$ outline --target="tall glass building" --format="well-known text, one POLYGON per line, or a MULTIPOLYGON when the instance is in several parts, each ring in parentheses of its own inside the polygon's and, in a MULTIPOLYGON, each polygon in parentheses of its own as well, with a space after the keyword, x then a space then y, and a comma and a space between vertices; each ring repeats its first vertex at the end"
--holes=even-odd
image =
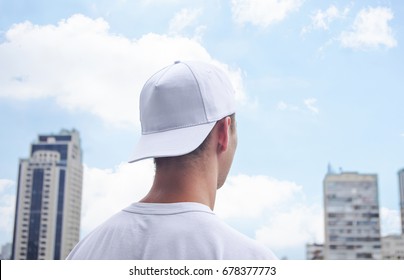
POLYGON ((379 205, 377 175, 373 174, 361 174, 350 172, 343 172, 339 174, 330 172, 325 176, 323 184, 324 192, 325 245, 324 248, 324 255, 325 259, 346 259, 350 260, 361 259, 381 259, 381 245, 380 226, 379 205))
POLYGON ((12 259, 64 259, 79 240, 81 211, 83 167, 79 133, 75 130, 62 130, 58 135, 39 135, 38 140, 31 145, 30 159, 20 159, 19 169, 12 253, 12 259))
POLYGON ((399 182, 400 201, 401 220, 401 228, 403 236, 404 234, 404 168, 398 172, 399 182))

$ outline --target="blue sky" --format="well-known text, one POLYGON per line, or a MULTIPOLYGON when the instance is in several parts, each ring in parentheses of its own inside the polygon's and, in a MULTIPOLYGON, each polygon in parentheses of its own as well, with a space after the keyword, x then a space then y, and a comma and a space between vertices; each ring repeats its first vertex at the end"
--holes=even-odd
POLYGON ((41 133, 57 133, 63 128, 77 128, 81 135, 85 169, 83 197, 82 236, 108 216, 141 197, 147 190, 153 175, 152 162, 126 164, 140 133, 138 117, 138 96, 141 86, 152 73, 176 60, 197 59, 215 63, 227 71, 237 89, 239 146, 227 185, 218 193, 216 212, 231 225, 272 248, 279 257, 304 258, 304 243, 322 241, 322 182, 329 162, 337 170, 378 173, 383 235, 399 232, 397 170, 404 168, 404 52, 402 48, 404 7, 400 1, 335 1, 283 0, 185 1, 180 0, 100 1, 0 1, 0 125, 2 132, 0 139, 0 244, 11 241, 15 194, 19 158, 29 157, 29 144, 41 133))

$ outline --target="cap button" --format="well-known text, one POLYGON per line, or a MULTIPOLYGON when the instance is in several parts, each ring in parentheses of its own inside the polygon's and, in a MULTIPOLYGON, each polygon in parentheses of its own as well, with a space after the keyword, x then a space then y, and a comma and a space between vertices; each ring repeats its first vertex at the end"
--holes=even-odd
POLYGON ((176 64, 181 63, 182 62, 178 60, 173 63, 176 64))

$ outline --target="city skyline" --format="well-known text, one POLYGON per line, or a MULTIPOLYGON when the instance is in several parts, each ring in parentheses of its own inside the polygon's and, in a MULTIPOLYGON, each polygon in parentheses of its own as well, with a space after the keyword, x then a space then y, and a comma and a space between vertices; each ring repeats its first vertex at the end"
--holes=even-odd
POLYGON ((400 232, 399 192, 397 174, 404 166, 404 129, 403 90, 404 54, 402 47, 404 7, 399 1, 369 1, 364 4, 356 1, 320 2, 296 0, 290 1, 216 1, 110 1, 18 1, 0 1, 0 60, 5 67, 0 68, 0 126, 3 132, 0 142, 0 208, 3 219, 0 225, 0 244, 10 242, 13 221, 19 158, 28 157, 28 145, 38 135, 74 128, 81 132, 84 169, 82 227, 82 237, 110 215, 142 197, 150 186, 154 168, 152 162, 127 164, 139 136, 138 95, 144 82, 152 73, 176 60, 196 59, 219 64, 228 71, 237 90, 238 108, 236 117, 239 136, 238 150, 227 183, 218 193, 215 212, 232 226, 270 247, 280 257, 305 259, 305 243, 311 242, 323 243, 322 182, 329 161, 338 170, 378 174, 379 196, 382 235, 400 232))

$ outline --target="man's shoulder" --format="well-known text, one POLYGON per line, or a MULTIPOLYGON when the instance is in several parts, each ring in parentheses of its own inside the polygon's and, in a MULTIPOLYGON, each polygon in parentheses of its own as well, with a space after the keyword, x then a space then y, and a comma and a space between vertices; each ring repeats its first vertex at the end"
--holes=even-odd
POLYGON ((202 205, 187 203, 172 205, 149 205, 135 203, 119 212, 99 226, 77 245, 70 257, 82 259, 134 259, 141 258, 152 259, 157 258, 166 259, 274 259, 272 252, 268 249, 229 226, 215 215, 209 208, 202 205), (144 245, 147 240, 147 248, 153 248, 153 250, 145 251, 144 245))
POLYGON ((234 256, 230 258, 249 259, 276 259, 276 257, 271 250, 262 244, 238 231, 226 223, 222 221, 222 232, 221 232, 223 240, 225 240, 229 254, 234 256))

